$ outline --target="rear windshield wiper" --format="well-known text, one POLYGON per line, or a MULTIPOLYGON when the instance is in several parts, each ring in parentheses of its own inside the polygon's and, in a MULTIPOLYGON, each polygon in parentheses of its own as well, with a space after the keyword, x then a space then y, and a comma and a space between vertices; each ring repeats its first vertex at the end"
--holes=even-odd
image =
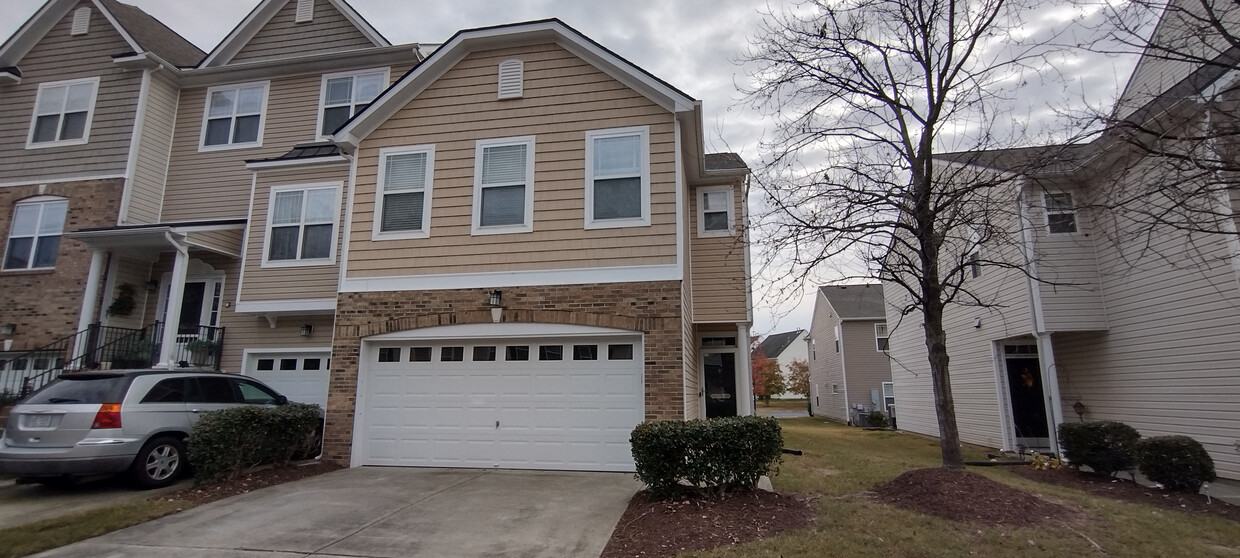
POLYGON ((80 402, 80 399, 72 398, 64 398, 52 397, 54 398, 49 398, 49 402, 54 404, 59 403, 76 402, 80 402))

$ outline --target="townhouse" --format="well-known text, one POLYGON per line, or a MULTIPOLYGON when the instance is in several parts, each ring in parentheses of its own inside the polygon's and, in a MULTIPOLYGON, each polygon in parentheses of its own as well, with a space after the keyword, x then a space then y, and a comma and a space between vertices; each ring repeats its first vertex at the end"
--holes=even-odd
POLYGON ((894 385, 891 381, 891 364, 888 357, 889 345, 883 286, 879 284, 858 284, 820 287, 816 293, 811 328, 806 343, 808 348, 811 383, 811 410, 815 416, 823 416, 849 424, 861 424, 858 416, 877 409, 891 414, 895 400, 894 385))

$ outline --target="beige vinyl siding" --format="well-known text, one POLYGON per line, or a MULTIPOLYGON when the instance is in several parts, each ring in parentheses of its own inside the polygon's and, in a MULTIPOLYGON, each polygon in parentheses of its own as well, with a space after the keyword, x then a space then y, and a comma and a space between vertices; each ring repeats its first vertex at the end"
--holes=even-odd
POLYGON ((150 224, 159 222, 162 202, 179 96, 179 87, 153 73, 149 79, 143 124, 138 136, 137 159, 129 185, 129 202, 127 214, 121 217, 125 224, 150 224))
POLYGON ((1064 184, 1047 184, 1029 188, 1026 193, 1031 206, 1030 219, 1033 224, 1035 256, 1042 313, 1044 330, 1052 332, 1105 330, 1108 326, 1106 306, 1100 285, 1095 256, 1095 241, 1090 220, 1086 211, 1080 208, 1076 212, 1077 233, 1048 233, 1044 208, 1044 193, 1071 193, 1075 204, 1081 205, 1083 193, 1078 189, 1064 184))
POLYGON ((133 50, 91 2, 82 1, 77 6, 91 7, 91 20, 88 35, 70 36, 74 10, 69 10, 64 17, 19 63, 23 75, 21 84, 0 86, 0 166, 3 170, 2 182, 14 182, 28 179, 85 176, 122 175, 125 171, 133 123, 143 72, 124 71, 112 62, 111 55, 133 50), (89 131, 88 143, 79 145, 25 149, 33 120, 35 101, 40 84, 98 76, 100 80, 89 131))
POLYGON ((376 46, 327 0, 315 0, 314 16, 311 22, 295 23, 297 0, 290 0, 271 19, 228 63, 249 62, 298 56, 305 56, 371 47, 376 46))
MULTIPOLYGON (((246 252, 241 302, 260 301, 335 298, 337 293, 339 270, 339 263, 300 267, 281 267, 263 268, 262 264, 271 188, 277 186, 338 182, 347 187, 348 166, 344 164, 289 170, 258 172, 246 252)), ((343 191, 340 204, 341 214, 339 223, 333 232, 337 243, 336 263, 340 256, 340 228, 343 224, 346 207, 347 191, 343 191)))
MULTIPOLYGON (((207 87, 183 89, 177 114, 176 128, 168 174, 162 220, 166 222, 224 218, 245 218, 247 214, 253 173, 245 167, 245 160, 276 157, 288 152, 295 144, 317 141, 316 126, 320 101, 322 73, 271 79, 266 111, 263 118, 263 143, 262 147, 199 152, 207 87)), ((398 76, 407 69, 407 65, 391 68, 391 75, 398 76)), ((341 67, 325 73, 347 70, 341 67)))
POLYGON ((875 338, 875 324, 882 322, 866 320, 860 321, 847 320, 842 323, 844 353, 847 369, 847 385, 849 402, 854 409, 860 404, 866 406, 867 411, 873 409, 882 409, 881 383, 891 381, 891 370, 889 361, 885 353, 877 350, 875 338), (878 406, 873 406, 871 390, 879 390, 878 406))
POLYGON ((744 192, 740 184, 732 184, 735 226, 733 236, 698 237, 698 226, 700 195, 695 187, 686 211, 690 222, 690 256, 692 263, 693 299, 696 321, 704 322, 717 321, 743 321, 747 320, 748 286, 746 275, 746 255, 743 217, 744 192))
POLYGON ((112 256, 117 259, 115 276, 108 278, 106 291, 102 301, 100 321, 104 326, 138 329, 145 325, 143 320, 147 310, 148 305, 153 306, 156 302, 156 294, 146 291, 146 284, 149 280, 152 264, 148 261, 137 260, 112 256), (107 309, 116 298, 119 286, 127 283, 133 287, 135 306, 131 314, 127 315, 107 315, 107 309))
POLYGON ((843 361, 842 355, 835 350, 834 339, 834 328, 842 322, 819 290, 815 296, 815 303, 812 322, 809 334, 814 346, 810 351, 811 397, 815 415, 828 417, 843 422, 848 420, 845 410, 844 392, 846 388, 841 367, 843 361), (831 385, 838 385, 838 393, 832 394, 831 385))
POLYGON ((359 152, 347 273, 349 278, 665 264, 676 263, 675 143, 672 114, 556 45, 549 44, 471 53, 364 140, 359 152), (584 230, 585 131, 634 126, 649 126, 651 195, 651 226, 584 230), (476 140, 535 135, 533 233, 470 236, 476 140), (435 154, 429 239, 371 241, 379 148, 434 143, 435 154), (497 100, 497 63, 515 57, 524 60, 524 98, 512 100, 497 100))
POLYGON ((240 258, 244 231, 241 227, 236 229, 195 231, 187 234, 186 242, 190 245, 240 258))

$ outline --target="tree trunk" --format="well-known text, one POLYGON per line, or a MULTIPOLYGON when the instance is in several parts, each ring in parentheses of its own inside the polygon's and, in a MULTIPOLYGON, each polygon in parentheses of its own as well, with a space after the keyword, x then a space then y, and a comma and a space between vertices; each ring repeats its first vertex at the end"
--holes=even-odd
POLYGON ((946 336, 943 326, 943 310, 942 305, 928 303, 924 313, 925 321, 924 329, 930 367, 936 413, 938 422, 943 467, 950 469, 964 469, 964 465, 959 436, 949 375, 949 357, 946 346, 946 336))

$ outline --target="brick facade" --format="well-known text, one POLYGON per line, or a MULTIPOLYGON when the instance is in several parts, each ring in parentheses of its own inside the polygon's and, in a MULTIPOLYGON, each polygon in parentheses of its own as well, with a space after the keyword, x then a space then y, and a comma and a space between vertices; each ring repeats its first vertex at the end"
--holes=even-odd
MULTIPOLYGON (((638 331, 645 334, 645 411, 647 420, 678 420, 684 417, 684 368, 682 362, 681 286, 679 281, 520 287, 503 288, 503 323, 538 323, 592 326, 638 331)), ((338 298, 328 394, 324 455, 327 460, 344 464, 350 461, 361 340, 374 335, 442 325, 492 323, 490 308, 485 305, 490 289, 461 289, 454 290, 352 293, 341 293, 338 298)))
MULTIPOLYGON (((0 342, 12 338, 12 351, 33 349, 65 336, 75 333, 92 255, 82 242, 61 237, 55 269, 36 271, 0 271, 0 324, 16 324, 16 333, 11 336, 0 336, 0 342)), ((6 250, 15 203, 37 196, 61 196, 69 199, 64 232, 86 228, 116 225, 124 186, 124 179, 86 181, 0 188, 0 231, 4 236, 6 250)))

